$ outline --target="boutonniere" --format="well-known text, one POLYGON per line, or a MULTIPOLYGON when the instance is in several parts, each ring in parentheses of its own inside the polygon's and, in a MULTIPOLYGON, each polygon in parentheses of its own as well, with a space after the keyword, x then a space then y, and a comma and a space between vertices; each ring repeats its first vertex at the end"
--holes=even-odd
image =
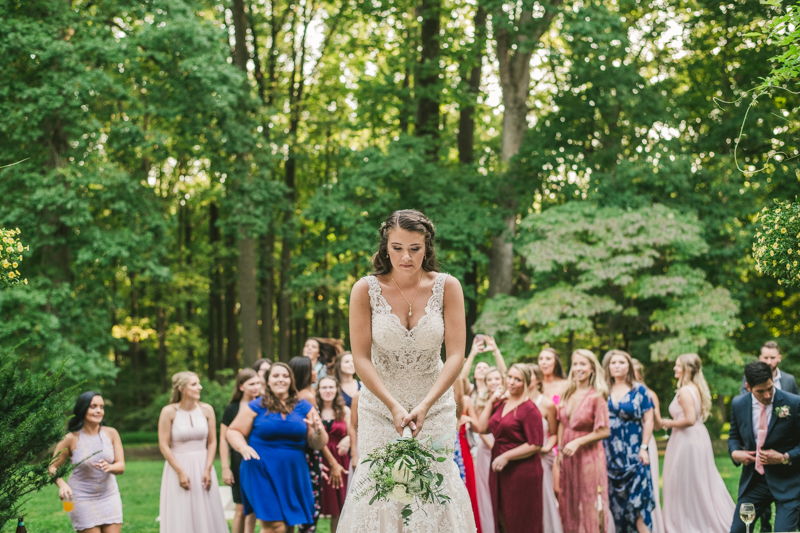
POLYGON ((783 405, 785 406, 779 406, 775 407, 774 411, 776 415, 780 418, 785 418, 789 416, 790 416, 790 410, 789 406, 783 405))

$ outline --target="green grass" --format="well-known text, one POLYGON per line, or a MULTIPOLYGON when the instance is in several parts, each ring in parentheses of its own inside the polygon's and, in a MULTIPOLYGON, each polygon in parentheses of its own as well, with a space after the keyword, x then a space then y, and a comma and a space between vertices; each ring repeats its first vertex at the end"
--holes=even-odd
MULTIPOLYGON (((124 523, 121 531, 127 533, 159 533, 158 524, 155 520, 159 513, 160 484, 164 465, 163 461, 148 460, 134 461, 126 462, 126 473, 117 478, 122 498, 124 523)), ((31 496, 25 507, 25 525, 31 533, 72 533, 73 531, 68 515, 63 511, 61 502, 58 497, 58 488, 54 485, 50 485, 38 493, 31 496)), ((317 533, 329 533, 328 519, 321 519, 317 533)), ((13 532, 16 524, 8 523, 2 533, 13 532)), ((215 461, 216 474, 221 475, 220 461, 215 461)))
MULTIPOLYGON (((122 496, 124 521, 123 528, 124 533, 159 533, 158 524, 155 519, 159 512, 160 485, 164 462, 153 460, 128 460, 125 474, 117 478, 122 496)), ((67 514, 63 512, 57 489, 53 484, 31 497, 26 507, 26 525, 31 532, 48 533, 69 533, 73 531, 67 514)), ((740 470, 735 468, 727 455, 719 454, 715 457, 716 466, 735 502, 737 494, 740 470)), ((318 533, 329 533, 328 519, 321 519, 318 529, 318 533)), ((15 524, 8 524, 3 532, 13 531, 15 524)), ((220 463, 216 460, 215 467, 217 474, 221 475, 220 463)), ((663 456, 660 463, 663 469, 663 456)), ((751 531, 760 531, 753 527, 751 531)))

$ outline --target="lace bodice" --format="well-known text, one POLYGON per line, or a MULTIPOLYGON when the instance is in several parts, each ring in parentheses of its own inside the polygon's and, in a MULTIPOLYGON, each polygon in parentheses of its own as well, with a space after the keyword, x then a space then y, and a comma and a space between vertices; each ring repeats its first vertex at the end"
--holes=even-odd
MULTIPOLYGON (((422 401, 435 382, 443 366, 440 354, 444 336, 443 302, 444 286, 447 275, 440 273, 435 277, 432 294, 425 308, 425 313, 414 327, 408 330, 393 312, 390 305, 382 295, 380 285, 376 277, 368 276, 372 326, 372 362, 381 378, 394 398, 410 411, 422 401)), ((450 391, 439 400, 453 401, 453 395, 450 391)))
MULTIPOLYGON (((443 367, 441 352, 445 328, 443 313, 444 286, 447 274, 439 274, 435 277, 432 294, 417 325, 408 331, 382 295, 379 281, 373 276, 367 277, 371 309, 371 360, 379 376, 392 396, 408 411, 418 406, 432 388, 443 367)), ((366 501, 354 501, 352 490, 346 499, 337 531, 346 533, 475 533, 475 525, 467 492, 451 454, 450 459, 434 465, 435 470, 443 476, 443 486, 452 499, 448 506, 427 504, 424 511, 415 512, 408 527, 403 527, 401 513, 402 505, 394 502, 375 502, 371 505, 366 501)), ((364 458, 377 448, 398 437, 390 410, 365 386, 360 392, 358 407, 358 438, 360 457, 364 458)), ((423 439, 430 436, 436 439, 450 435, 454 440, 457 427, 455 400, 451 387, 429 410, 419 437, 423 439)), ((368 466, 358 466, 352 484, 356 487, 367 481, 368 466)))

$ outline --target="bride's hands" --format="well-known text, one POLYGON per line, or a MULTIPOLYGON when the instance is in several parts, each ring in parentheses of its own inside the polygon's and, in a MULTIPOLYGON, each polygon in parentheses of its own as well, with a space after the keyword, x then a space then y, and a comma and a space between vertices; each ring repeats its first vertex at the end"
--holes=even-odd
POLYGON ((421 404, 412 410, 412 412, 406 415, 402 422, 403 427, 407 425, 412 429, 412 435, 416 438, 422 428, 429 408, 421 404))
MULTIPOLYGON (((401 406, 398 403, 391 411, 396 431, 402 436, 404 425, 405 427, 404 420, 408 416, 408 412, 401 406)), ((415 426, 412 426, 412 432, 413 430, 415 426)))

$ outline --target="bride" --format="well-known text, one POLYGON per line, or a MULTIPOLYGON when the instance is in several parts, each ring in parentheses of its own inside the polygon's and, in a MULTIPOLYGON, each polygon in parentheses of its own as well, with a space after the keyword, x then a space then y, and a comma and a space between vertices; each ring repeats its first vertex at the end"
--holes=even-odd
MULTIPOLYGON (((392 214, 381 226, 379 251, 372 258, 374 274, 360 280, 353 287, 350 305, 350 331, 352 352, 357 373, 366 388, 361 391, 358 406, 358 437, 360 457, 365 458, 374 450, 402 434, 404 427, 409 426, 414 436, 438 438, 452 434, 453 443, 457 429, 456 410, 452 387, 463 365, 466 334, 464 298, 460 283, 454 278, 439 272, 434 246, 434 226, 421 212, 402 209, 392 214), (440 355, 443 340, 446 348, 446 362, 442 363, 440 355)), ((357 501, 352 495, 347 498, 338 525, 338 533, 472 533, 476 528, 468 495, 451 454, 450 459, 434 466, 444 477, 443 487, 452 500, 445 506, 429 504, 422 511, 414 511, 409 526, 403 526, 400 503, 357 501)), ((368 467, 358 467, 355 472, 353 485, 365 482, 368 467)))

